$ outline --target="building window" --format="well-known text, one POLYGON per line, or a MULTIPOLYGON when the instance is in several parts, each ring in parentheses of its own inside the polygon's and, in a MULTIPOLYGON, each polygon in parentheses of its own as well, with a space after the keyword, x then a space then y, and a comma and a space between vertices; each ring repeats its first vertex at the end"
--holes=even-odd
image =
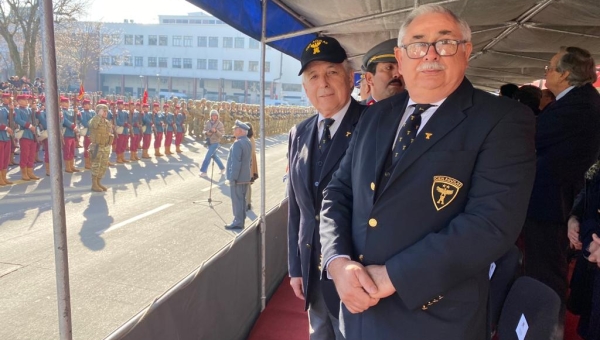
POLYGON ((282 89, 283 91, 298 92, 302 92, 302 85, 300 84, 289 84, 283 83, 282 85, 282 89))
POLYGON ((231 83, 231 88, 234 89, 238 89, 245 90, 245 81, 241 80, 232 80, 231 83))
POLYGON ((243 61, 238 60, 234 61, 234 71, 243 71, 244 69, 244 61, 243 61))
POLYGON ((119 44, 121 40, 121 38, 120 34, 116 33, 114 34, 112 34, 112 43, 115 44, 119 44))
POLYGON ((168 37, 166 35, 162 35, 160 36, 159 37, 159 46, 167 46, 168 44, 168 37))
POLYGON ((158 67, 161 68, 166 68, 168 67, 167 62, 167 57, 159 57, 159 62, 158 67))
POLYGON ((209 59, 208 62, 208 69, 211 70, 217 70, 218 68, 218 60, 216 59, 209 59))
POLYGON ((265 72, 270 72, 270 62, 265 62, 264 72, 267 73, 265 72))
POLYGON ((118 56, 111 56, 111 65, 116 66, 120 65, 119 60, 118 56))
POLYGON ((191 47, 192 45, 192 36, 184 36, 183 41, 183 46, 186 47, 191 47))
POLYGON ((192 59, 190 58, 183 58, 183 68, 186 69, 191 69, 192 67, 192 59))
POLYGON ((143 57, 137 56, 136 56, 134 60, 134 63, 135 67, 143 67, 143 57))
POLYGON ((175 19, 163 19, 163 24, 175 23, 175 19))
POLYGON ((144 45, 144 36, 142 35, 135 35, 135 45, 144 45))
POLYGON ((197 41, 198 47, 207 47, 207 37, 205 36, 199 36, 197 41))
POLYGON ((223 37, 223 48, 233 48, 233 38, 231 37, 223 37))
POLYGON ((231 71, 232 69, 232 61, 230 60, 223 60, 222 63, 222 70, 225 71, 231 71))
POLYGON ((176 19, 176 23, 188 24, 186 23, 188 23, 188 20, 186 19, 176 19))
POLYGON ((172 58, 172 67, 175 68, 181 68, 181 58, 172 58))
POLYGON ((182 40, 181 36, 173 36, 173 38, 172 42, 173 46, 181 46, 181 42, 182 40))
POLYGON ((156 67, 157 65, 157 57, 148 57, 148 67, 156 67))
POLYGON ((132 63, 131 56, 123 56, 123 65, 126 66, 130 66, 134 65, 132 63))
POLYGON ((124 37, 124 44, 127 45, 133 45, 133 35, 126 34, 124 37))
POLYGON ((259 43, 258 41, 251 38, 249 40, 249 48, 252 49, 258 49, 259 47, 259 43))
POLYGON ((101 56, 101 65, 110 65, 110 57, 108 56, 101 56))
POLYGON ((242 37, 236 37, 235 40, 235 48, 244 48, 244 43, 245 39, 242 37))
POLYGON ((218 37, 209 37, 209 44, 208 46, 212 48, 217 48, 218 46, 218 37))
POLYGON ((149 35, 148 40, 148 45, 157 45, 158 41, 157 36, 155 35, 149 35))
POLYGON ((249 71, 252 72, 258 72, 259 70, 259 66, 258 61, 249 61, 249 71))
POLYGON ((207 60, 205 59, 197 59, 197 69, 207 70, 207 60))

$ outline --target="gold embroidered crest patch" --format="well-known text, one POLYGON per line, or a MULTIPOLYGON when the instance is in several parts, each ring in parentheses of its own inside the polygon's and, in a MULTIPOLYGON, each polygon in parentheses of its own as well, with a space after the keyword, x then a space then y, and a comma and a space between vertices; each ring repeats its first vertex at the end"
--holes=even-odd
POLYGON ((432 191, 432 197, 434 205, 437 211, 441 210, 450 204, 454 200, 463 184, 459 181, 453 178, 446 176, 434 176, 433 180, 432 191))
POLYGON ((315 40, 308 45, 306 49, 307 50, 310 48, 314 49, 313 50, 313 55, 321 52, 319 47, 320 47, 321 44, 328 44, 327 42, 320 39, 316 39, 318 40, 315 40))

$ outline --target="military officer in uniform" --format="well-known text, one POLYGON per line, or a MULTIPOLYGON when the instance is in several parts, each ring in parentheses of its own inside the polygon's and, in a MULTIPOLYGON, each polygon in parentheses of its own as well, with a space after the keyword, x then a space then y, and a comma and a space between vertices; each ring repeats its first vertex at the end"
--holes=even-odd
POLYGON ((404 91, 404 86, 402 77, 399 72, 398 63, 395 58, 394 53, 394 49, 397 44, 397 39, 389 39, 371 48, 364 56, 362 60, 362 69, 365 70, 364 76, 366 82, 370 89, 370 96, 367 100, 367 105, 371 105, 379 101, 383 100, 403 91, 404 91))
POLYGON ((89 122, 95 114, 94 110, 90 110, 91 103, 90 99, 87 98, 83 100, 83 109, 81 113, 81 124, 85 130, 84 139, 84 159, 85 169, 91 169, 91 162, 90 162, 88 149, 91 142, 89 136, 89 122))
MULTIPOLYGON (((135 161, 139 161, 140 159, 137 154, 140 141, 142 134, 142 122, 143 124, 142 112, 136 109, 132 115, 132 132, 130 144, 130 160, 131 162, 135 161)), ((145 107, 145 109, 147 112, 148 104, 143 104, 145 107)))
POLYGON ((106 171, 110 154, 110 150, 114 136, 113 135, 112 123, 107 118, 108 106, 103 104, 96 105, 96 114, 92 119, 89 124, 91 144, 90 143, 91 166, 92 186, 91 190, 97 192, 107 191, 107 187, 102 185, 101 181, 106 171))
POLYGON ((230 148, 227 163, 227 178, 229 181, 231 192, 232 208, 234 217, 233 221, 225 226, 226 229, 243 229, 246 217, 246 194, 251 178, 251 144, 247 136, 249 126, 238 120, 236 120, 233 133, 236 139, 230 148))
POLYGON ((76 173, 81 171, 74 166, 75 149, 76 149, 77 142, 76 138, 78 133, 78 128, 76 122, 76 113, 69 108, 69 97, 61 97, 60 100, 62 116, 62 126, 64 127, 63 144, 63 159, 65 163, 65 172, 70 173, 76 173))
POLYGON ((2 96, 4 103, 0 108, 0 186, 11 184, 13 183, 6 180, 6 175, 8 168, 10 158, 11 148, 11 140, 13 135, 13 131, 10 126, 9 121, 10 123, 9 116, 10 112, 7 104, 5 98, 10 99, 10 93, 3 93, 2 96))
MULTIPOLYGON (((175 139, 176 153, 182 153, 180 146, 182 142, 184 133, 185 131, 185 127, 184 125, 187 120, 186 115, 186 109, 185 111, 181 110, 181 112, 176 105, 175 118, 175 139)), ((186 102, 182 102, 183 105, 186 102)))
MULTIPOLYGON (((167 110, 165 113, 165 141, 164 143, 165 155, 172 155, 171 147, 173 140, 175 120, 175 114, 167 110)), ((179 111, 179 105, 174 105, 174 111, 179 111)), ((177 98, 175 96, 174 100, 177 98)))
MULTIPOLYGON (((150 106, 146 105, 143 108, 143 119, 142 117, 143 125, 143 139, 142 148, 143 150, 142 159, 151 159, 148 152, 154 128, 153 123, 153 113, 148 112, 150 106)), ((159 103, 155 102, 153 105, 153 111, 159 109, 159 103)))
POLYGON ((15 110, 15 121, 20 129, 23 133, 19 141, 21 151, 20 158, 20 164, 22 179, 25 180, 35 180, 40 179, 33 172, 33 168, 35 160, 36 144, 35 127, 33 123, 33 114, 27 107, 27 95, 22 94, 17 96, 17 100, 18 106, 15 110))
MULTIPOLYGON (((160 148, 161 148, 164 131, 165 113, 161 112, 157 107, 154 107, 153 120, 155 131, 155 137, 154 142, 155 154, 156 158, 164 155, 160 153, 160 148)), ((164 103, 163 106, 163 111, 168 113, 168 104, 164 103)))
POLYGON ((116 121, 118 139, 117 142, 117 164, 129 163, 124 157, 124 154, 126 150, 129 138, 129 132, 130 127, 129 120, 129 112, 124 109, 124 100, 117 100, 117 111, 115 119, 116 121))

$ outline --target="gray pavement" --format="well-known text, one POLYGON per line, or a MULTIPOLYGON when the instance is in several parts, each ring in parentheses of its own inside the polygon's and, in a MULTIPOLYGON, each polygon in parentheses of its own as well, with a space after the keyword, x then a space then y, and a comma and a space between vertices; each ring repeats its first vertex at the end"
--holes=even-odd
MULTIPOLYGON (((155 298, 179 281, 236 236, 238 232, 225 230, 224 225, 232 220, 229 187, 215 165, 212 193, 214 208, 209 208, 210 179, 199 177, 199 167, 207 150, 199 143, 187 139, 182 154, 112 167, 102 183, 110 188, 107 193, 92 193, 89 171, 76 174, 64 174, 73 329, 73 339, 102 339, 146 306, 155 298)), ((58 339, 58 331, 51 203, 49 177, 39 181, 23 183, 0 188, 0 339, 58 339)), ((266 210, 279 203, 285 196, 285 185, 282 181, 286 166, 287 136, 282 135, 266 139, 266 210)), ((260 178, 253 186, 252 211, 248 212, 247 227, 260 211, 260 178)), ((224 145, 218 152, 225 164, 228 145, 224 145)), ((9 171, 9 178, 17 179, 18 168, 9 171)), ((38 163, 35 173, 40 177, 44 172, 38 163)))

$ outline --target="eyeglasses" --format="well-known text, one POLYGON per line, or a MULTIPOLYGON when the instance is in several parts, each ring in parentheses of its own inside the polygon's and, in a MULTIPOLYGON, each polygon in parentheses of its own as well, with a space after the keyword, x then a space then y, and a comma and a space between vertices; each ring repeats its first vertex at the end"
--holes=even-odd
POLYGON ((556 68, 555 67, 545 66, 544 69, 546 73, 552 70, 556 71, 556 68))
POLYGON ((420 42, 413 43, 406 45, 400 45, 400 48, 404 48, 407 52, 407 56, 412 59, 419 59, 425 56, 428 52, 430 47, 433 46, 436 52, 439 56, 452 56, 456 54, 458 49, 459 45, 468 42, 465 40, 458 40, 444 39, 432 43, 420 42))

